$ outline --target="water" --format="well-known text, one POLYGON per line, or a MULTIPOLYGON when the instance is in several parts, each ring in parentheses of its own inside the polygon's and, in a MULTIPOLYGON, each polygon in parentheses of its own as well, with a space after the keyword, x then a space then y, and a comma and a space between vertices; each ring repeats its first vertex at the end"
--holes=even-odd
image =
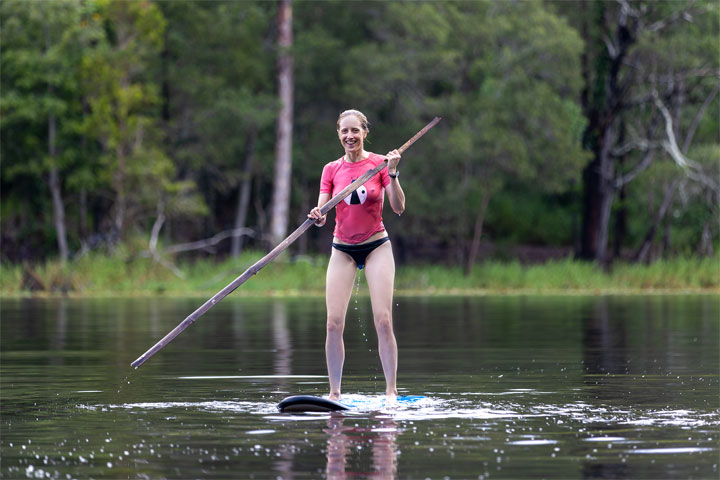
POLYGON ((346 414, 279 415, 275 406, 283 397, 295 394, 327 395, 324 359, 324 299, 294 300, 227 298, 136 371, 128 365, 205 300, 166 299, 2 300, 0 356, 0 478, 676 478, 718 478, 720 426, 719 368, 720 300, 719 296, 675 296, 414 298, 396 298, 395 321, 400 353, 399 394, 425 397, 390 409, 383 403, 384 381, 376 348, 369 299, 361 296, 347 314, 344 396, 358 407, 346 414))

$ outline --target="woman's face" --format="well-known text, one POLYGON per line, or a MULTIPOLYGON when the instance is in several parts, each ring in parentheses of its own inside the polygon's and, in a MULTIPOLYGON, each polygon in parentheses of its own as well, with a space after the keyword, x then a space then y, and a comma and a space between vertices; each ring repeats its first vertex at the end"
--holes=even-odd
POLYGON ((363 128, 360 119, 354 115, 348 115, 339 121, 338 135, 342 145, 346 153, 353 153, 362 152, 364 139, 368 133, 363 128))

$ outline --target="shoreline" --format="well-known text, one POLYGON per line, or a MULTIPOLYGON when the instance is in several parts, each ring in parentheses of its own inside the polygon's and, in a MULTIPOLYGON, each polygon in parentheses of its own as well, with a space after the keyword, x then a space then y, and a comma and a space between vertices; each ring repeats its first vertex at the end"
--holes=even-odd
MULTIPOLYGON (((720 296, 720 288, 681 288, 677 289, 663 288, 634 288, 622 289, 618 288, 590 289, 533 289, 529 288, 507 289, 462 289, 458 288, 446 289, 429 288, 424 290, 412 289, 395 289, 394 298, 440 297, 545 296, 549 297, 568 296, 720 296)), ((176 299, 180 298, 206 300, 215 295, 218 291, 160 292, 148 290, 140 291, 108 291, 86 292, 0 292, 0 300, 23 299, 90 299, 157 298, 176 299)), ((312 290, 269 290, 260 292, 256 291, 246 293, 234 292, 224 298, 236 297, 252 299, 279 298, 324 298, 324 291, 312 290)), ((369 291, 358 291, 359 297, 369 297, 369 291)))

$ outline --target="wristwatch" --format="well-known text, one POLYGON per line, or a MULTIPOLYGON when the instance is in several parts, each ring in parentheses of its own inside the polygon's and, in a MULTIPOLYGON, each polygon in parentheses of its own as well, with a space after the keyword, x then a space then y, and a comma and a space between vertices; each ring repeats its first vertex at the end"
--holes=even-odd
POLYGON ((396 170, 395 174, 389 173, 388 174, 389 177, 395 179, 399 177, 399 170, 396 170))

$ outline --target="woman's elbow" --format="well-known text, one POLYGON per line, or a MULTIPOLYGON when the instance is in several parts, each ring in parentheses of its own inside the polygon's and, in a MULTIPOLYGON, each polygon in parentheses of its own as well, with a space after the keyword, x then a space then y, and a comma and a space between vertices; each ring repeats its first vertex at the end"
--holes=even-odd
POLYGON ((393 210, 397 215, 401 215, 404 211, 405 210, 405 206, 404 202, 402 202, 397 205, 393 205, 393 210))

